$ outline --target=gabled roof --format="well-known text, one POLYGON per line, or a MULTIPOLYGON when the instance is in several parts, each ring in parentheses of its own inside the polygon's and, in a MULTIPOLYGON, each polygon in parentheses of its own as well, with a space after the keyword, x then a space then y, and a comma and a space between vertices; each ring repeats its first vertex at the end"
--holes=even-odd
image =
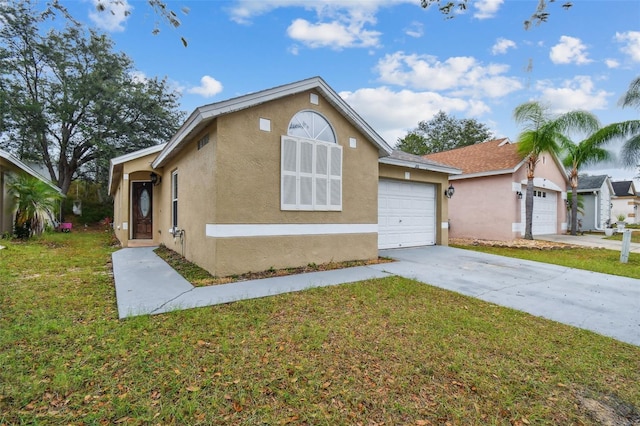
POLYGON ((316 90, 331 104, 352 124, 359 130, 378 148, 380 158, 391 154, 392 148, 320 77, 314 77, 308 79, 249 94, 196 108, 168 143, 164 150, 160 153, 152 165, 153 168, 161 167, 172 157, 176 155, 187 141, 205 127, 213 120, 219 116, 256 106, 264 103, 309 90, 316 90))
POLYGON ((606 175, 593 176, 587 175, 580 175, 578 178, 578 186, 577 191, 595 191, 600 190, 605 182, 609 177, 606 175))
POLYGON ((635 189, 633 181, 620 181, 616 182, 612 182, 612 186, 614 191, 614 195, 619 197, 630 196, 635 196, 635 189))
POLYGON ((411 154, 398 150, 393 150, 390 156, 381 158, 378 162, 385 164, 424 170, 446 173, 452 175, 462 174, 461 170, 450 166, 433 161, 423 157, 411 154))
POLYGON ((466 177, 470 177, 513 173, 521 167, 524 163, 522 156, 517 152, 517 145, 513 143, 507 138, 488 141, 464 147, 442 152, 425 155, 426 159, 449 165, 462 170, 462 174, 466 177))
POLYGON ((123 169, 123 164, 130 161, 152 154, 160 152, 168 144, 164 143, 135 151, 112 159, 110 161, 109 177, 108 184, 109 194, 112 195, 114 194, 123 169))
POLYGON ((53 183, 52 184, 51 180, 24 163, 16 157, 9 153, 5 151, 0 149, 0 158, 3 158, 7 161, 23 171, 28 174, 46 183, 51 187, 57 191, 58 193, 62 194, 61 189, 53 183))

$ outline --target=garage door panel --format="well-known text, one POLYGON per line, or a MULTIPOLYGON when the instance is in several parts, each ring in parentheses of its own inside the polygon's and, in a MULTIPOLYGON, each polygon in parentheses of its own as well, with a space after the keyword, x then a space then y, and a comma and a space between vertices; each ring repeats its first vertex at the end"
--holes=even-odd
POLYGON ((435 244, 435 186, 431 184, 387 180, 381 179, 379 185, 379 248, 386 248, 409 247, 435 244))
MULTIPOLYGON (((533 235, 557 234, 557 193, 546 189, 538 188, 534 188, 534 201, 532 231, 533 235)), ((521 204, 521 215, 524 229, 526 218, 526 205, 524 197, 521 204)))

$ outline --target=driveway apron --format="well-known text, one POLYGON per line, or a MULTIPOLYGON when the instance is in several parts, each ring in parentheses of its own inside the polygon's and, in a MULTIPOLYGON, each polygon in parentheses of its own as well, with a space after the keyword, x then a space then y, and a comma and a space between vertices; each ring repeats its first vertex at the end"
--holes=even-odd
POLYGON ((374 266, 387 272, 474 297, 503 306, 520 310, 531 314, 589 330, 640 346, 640 280, 569 268, 548 264, 505 257, 443 246, 433 246, 410 249, 381 250, 381 255, 391 257, 399 261, 374 266))

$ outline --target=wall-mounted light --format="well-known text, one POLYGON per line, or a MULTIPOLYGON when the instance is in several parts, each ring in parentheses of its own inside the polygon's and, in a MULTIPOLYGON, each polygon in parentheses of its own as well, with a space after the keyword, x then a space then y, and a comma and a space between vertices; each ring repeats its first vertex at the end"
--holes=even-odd
POLYGON ((523 195, 524 194, 520 191, 517 191, 516 194, 518 199, 522 199, 523 195))
POLYGON ((450 198, 454 195, 455 191, 455 188, 454 188, 451 183, 448 188, 444 191, 444 195, 448 198, 450 198))
POLYGON ((150 179, 151 183, 155 186, 159 185, 161 182, 161 176, 155 173, 156 172, 151 172, 150 175, 150 179))

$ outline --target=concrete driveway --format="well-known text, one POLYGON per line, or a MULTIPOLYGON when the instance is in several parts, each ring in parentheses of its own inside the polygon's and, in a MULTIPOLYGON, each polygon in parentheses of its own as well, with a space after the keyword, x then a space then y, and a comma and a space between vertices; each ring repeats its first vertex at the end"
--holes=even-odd
POLYGON ((640 346, 640 280, 591 272, 542 263, 516 259, 442 246, 433 246, 420 248, 384 250, 380 254, 394 258, 397 262, 373 266, 387 272, 474 297, 503 306, 514 308, 531 314, 592 331, 640 346))

